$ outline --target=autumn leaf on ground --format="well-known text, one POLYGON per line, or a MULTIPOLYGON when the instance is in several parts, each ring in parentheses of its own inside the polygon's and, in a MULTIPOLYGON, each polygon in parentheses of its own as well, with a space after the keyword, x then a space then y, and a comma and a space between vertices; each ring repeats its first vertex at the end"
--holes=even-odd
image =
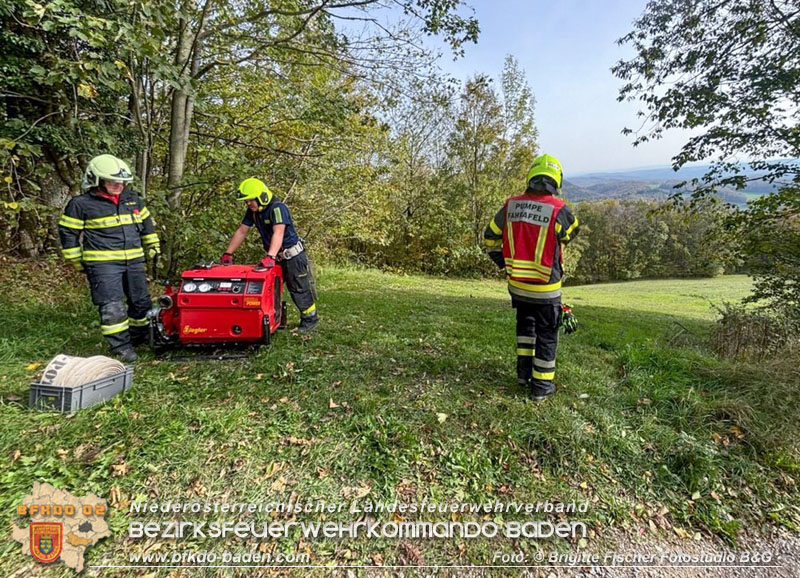
POLYGON ((306 439, 302 438, 298 438, 294 436, 288 436, 285 440, 287 444, 291 445, 304 446, 311 446, 313 443, 313 441, 306 439))
POLYGON ((270 486, 270 490, 276 492, 281 492, 286 488, 287 482, 286 478, 280 475, 270 486))
POLYGON ((206 489, 202 483, 199 478, 195 478, 188 488, 189 495, 194 495, 201 496, 206 493, 206 489))
POLYGON ((119 488, 117 486, 113 486, 109 493, 109 503, 111 507, 117 508, 119 505, 121 500, 121 496, 119 488))
POLYGON ((341 492, 341 495, 346 499, 359 499, 364 497, 369 494, 371 490, 370 486, 362 482, 360 486, 354 487, 344 487, 341 492))

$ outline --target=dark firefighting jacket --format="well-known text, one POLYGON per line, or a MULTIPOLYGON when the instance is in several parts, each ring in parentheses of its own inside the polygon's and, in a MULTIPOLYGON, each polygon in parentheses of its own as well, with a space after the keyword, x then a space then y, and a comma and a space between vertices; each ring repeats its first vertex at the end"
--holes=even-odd
POLYGON ((570 241, 578 232, 578 221, 564 201, 554 195, 526 193, 508 198, 503 208, 495 216, 484 233, 484 242, 492 257, 498 265, 505 267, 509 291, 514 298, 535 302, 553 302, 560 299, 563 274, 562 257, 562 246, 570 241))
POLYGON ((70 263, 81 262, 88 264, 112 261, 132 261, 144 259, 145 250, 159 243, 150 212, 136 193, 126 188, 120 193, 118 204, 98 194, 94 187, 85 193, 70 200, 66 207, 58 225, 59 234, 62 246, 62 254, 70 263))

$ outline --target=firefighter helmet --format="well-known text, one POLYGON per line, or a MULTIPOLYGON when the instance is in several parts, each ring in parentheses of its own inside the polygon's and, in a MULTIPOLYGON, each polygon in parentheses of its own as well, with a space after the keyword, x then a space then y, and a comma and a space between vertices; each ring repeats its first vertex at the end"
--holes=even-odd
POLYGON ((100 180, 106 180, 126 183, 133 181, 133 175, 131 170, 127 163, 120 159, 110 154, 104 154, 92 158, 86 168, 82 185, 84 189, 100 186, 100 180))
POLYGON ((530 168, 527 176, 528 188, 534 190, 540 190, 545 187, 552 194, 557 194, 558 190, 561 186, 563 178, 563 172, 561 164, 556 158, 550 155, 545 154, 536 158, 530 168))
POLYGON ((268 188, 264 182, 256 178, 252 177, 246 179, 240 183, 238 190, 237 200, 245 201, 250 200, 257 200, 260 206, 268 206, 273 197, 272 191, 268 188))

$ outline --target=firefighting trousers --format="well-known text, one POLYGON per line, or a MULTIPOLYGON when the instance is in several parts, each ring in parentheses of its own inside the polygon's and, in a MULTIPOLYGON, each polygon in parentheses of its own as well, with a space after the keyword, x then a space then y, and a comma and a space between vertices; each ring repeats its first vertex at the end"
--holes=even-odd
POLYGON ((101 332, 109 344, 113 353, 129 346, 143 343, 147 337, 147 313, 151 306, 151 301, 148 289, 144 261, 116 261, 85 263, 93 304, 97 306, 100 314, 101 332))
POLYGON ((558 338, 558 327, 560 312, 560 303, 556 304, 549 303, 537 304, 517 300, 513 300, 512 305, 516 310, 517 324, 516 329, 517 376, 520 383, 529 383, 536 387, 548 387, 552 385, 555 373, 558 338))
POLYGON ((303 252, 288 260, 284 260, 280 262, 285 282, 292 299, 299 310, 301 314, 301 318, 316 316, 316 307, 314 298, 312 273, 307 254, 304 250, 303 252))

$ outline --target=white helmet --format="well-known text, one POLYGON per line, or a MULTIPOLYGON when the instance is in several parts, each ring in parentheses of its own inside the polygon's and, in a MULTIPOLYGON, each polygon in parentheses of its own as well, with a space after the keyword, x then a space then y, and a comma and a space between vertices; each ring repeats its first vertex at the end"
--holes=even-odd
POLYGON ((127 163, 110 154, 104 154, 95 157, 90 161, 85 171, 82 186, 86 189, 99 186, 101 179, 105 180, 116 181, 127 183, 133 181, 133 175, 127 163))

